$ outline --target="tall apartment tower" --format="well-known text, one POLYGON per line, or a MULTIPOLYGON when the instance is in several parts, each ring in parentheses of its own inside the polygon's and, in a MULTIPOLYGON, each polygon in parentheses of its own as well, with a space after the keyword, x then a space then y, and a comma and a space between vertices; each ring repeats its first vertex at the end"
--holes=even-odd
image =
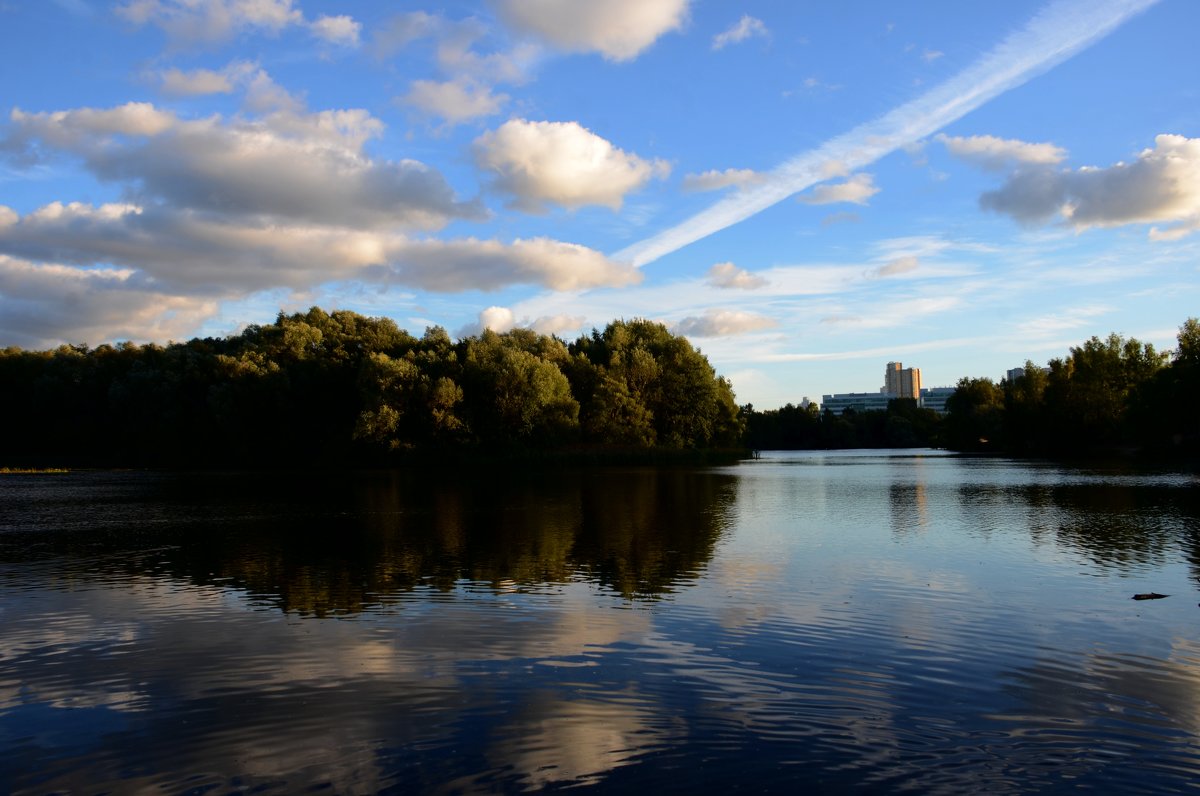
POLYGON ((921 390, 921 374, 919 368, 904 368, 900 362, 889 362, 886 367, 884 385, 881 392, 891 396, 905 398, 919 399, 921 390))

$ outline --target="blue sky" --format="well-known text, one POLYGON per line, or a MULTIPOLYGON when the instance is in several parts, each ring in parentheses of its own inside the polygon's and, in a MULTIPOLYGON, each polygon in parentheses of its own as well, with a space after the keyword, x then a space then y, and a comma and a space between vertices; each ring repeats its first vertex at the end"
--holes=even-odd
POLYGON ((458 335, 522 325, 569 339, 618 317, 658 319, 699 346, 745 401, 764 409, 834 391, 876 391, 890 359, 921 368, 926 386, 951 385, 961 376, 999 376, 1028 359, 1041 363, 1092 336, 1114 331, 1170 348, 1182 320, 1200 314, 1200 77, 1200 5, 1188 0, 795 3, 680 0, 501 0, 431 4, 281 0, 0 1, 0 344, 43 349, 63 342, 160 341, 226 333, 313 305, 387 316, 416 334, 435 323, 458 335))

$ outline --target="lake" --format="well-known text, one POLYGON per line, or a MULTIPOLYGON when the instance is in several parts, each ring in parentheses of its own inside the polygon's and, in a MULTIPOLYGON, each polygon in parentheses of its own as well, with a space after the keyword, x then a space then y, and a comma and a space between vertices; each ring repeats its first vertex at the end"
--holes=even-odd
POLYGON ((1074 468, 913 450, 774 453, 727 467, 273 473, 81 472, 0 477, 0 792, 331 793, 477 793, 589 787, 598 791, 955 793, 1194 792, 1200 774, 1200 480, 1191 475, 1074 468))

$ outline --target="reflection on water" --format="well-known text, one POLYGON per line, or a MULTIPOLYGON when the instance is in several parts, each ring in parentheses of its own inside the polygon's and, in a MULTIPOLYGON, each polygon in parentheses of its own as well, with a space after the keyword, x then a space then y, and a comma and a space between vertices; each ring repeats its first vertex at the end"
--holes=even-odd
POLYGON ((0 792, 292 792, 323 787, 334 792, 512 792, 581 785, 608 790, 833 790, 1178 792, 1200 779, 1200 610, 1197 606, 1200 517, 1194 478, 1167 474, 1104 473, 910 451, 778 454, 730 468, 320 475, 89 473, 0 479, 0 749, 0 792), (1128 599, 1144 590, 1173 595, 1147 604, 1128 599))
POLYGON ((12 508, 0 522, 0 549, 9 561, 68 558, 58 576, 96 580, 152 570, 189 579, 198 584, 216 584, 243 589, 288 611, 316 615, 358 611, 418 588, 452 593, 464 580, 501 592, 591 579, 632 599, 671 593, 678 581, 694 579, 711 555, 735 481, 732 475, 675 470, 633 469, 603 473, 536 471, 509 477, 485 471, 438 476, 409 472, 264 477, 246 474, 84 474, 72 479, 18 482, 5 503, 12 508))

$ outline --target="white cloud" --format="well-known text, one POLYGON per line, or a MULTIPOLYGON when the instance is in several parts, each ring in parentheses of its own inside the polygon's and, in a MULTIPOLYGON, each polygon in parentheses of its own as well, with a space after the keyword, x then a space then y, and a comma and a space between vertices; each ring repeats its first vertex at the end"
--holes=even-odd
POLYGON ((1020 170, 1011 175, 1000 189, 983 194, 980 201, 984 208, 1009 215, 1025 223, 1046 222, 1058 214, 1078 231, 1092 227, 1110 227, 1136 223, 1170 224, 1165 228, 1151 227, 1151 240, 1175 240, 1200 230, 1200 139, 1164 134, 1155 137, 1155 147, 1143 150, 1132 163, 1120 162, 1107 168, 1087 167, 1076 170, 1055 171, 1050 169, 1020 170))
POLYGON ((922 60, 927 63, 931 63, 944 56, 944 52, 930 49, 926 49, 921 56, 922 60))
POLYGON ((587 205, 601 205, 619 210, 625 195, 655 177, 665 177, 670 168, 663 160, 648 161, 614 147, 610 142, 574 122, 533 122, 517 118, 479 137, 474 144, 476 165, 493 175, 493 187, 513 195, 513 205, 529 212, 542 212, 547 203, 576 208, 587 205))
POLYGON ((731 262, 726 262, 713 265, 708 272, 708 283, 714 287, 725 289, 756 289, 764 286, 768 283, 763 277, 751 273, 737 266, 731 262))
POLYGON ((541 48, 529 43, 519 43, 510 50, 498 50, 484 54, 478 52, 477 45, 488 36, 490 30, 477 19, 470 18, 460 21, 440 20, 435 32, 438 36, 436 58, 440 69, 457 78, 469 77, 478 82, 491 84, 504 83, 519 84, 526 81, 531 68, 541 56, 541 48))
MULTIPOLYGON (((14 109, 3 144, 19 158, 76 157, 99 180, 120 185, 132 200, 116 203, 52 202, 24 215, 0 206, 0 250, 11 273, 3 297, 9 339, 44 340, 51 326, 38 324, 35 318, 63 319, 73 304, 92 293, 121 310, 121 315, 81 312, 77 327, 90 339, 143 338, 155 330, 171 336, 215 312, 215 302, 240 299, 265 289, 311 290, 314 286, 349 280, 446 292, 499 289, 525 284, 563 292, 626 285, 640 281, 640 272, 583 246, 541 237, 507 242, 469 238, 445 240, 413 238, 411 231, 438 229, 453 218, 481 218, 481 203, 459 201, 441 174, 413 160, 385 161, 368 156, 363 146, 382 131, 382 123, 363 110, 308 112, 280 110, 258 117, 186 119, 145 102, 111 108, 29 113, 14 109), (18 275, 23 284, 41 284, 39 299, 15 298, 18 275), (62 281, 62 290, 54 295, 47 273, 62 281)), ((614 150, 609 156, 632 167, 642 163, 614 150)), ((259 69, 250 82, 268 78, 259 69)), ((547 315, 547 327, 563 323, 547 315)))
POLYGON ((583 3, 572 0, 497 0, 502 18, 515 30, 537 36, 559 49, 572 52, 600 52, 607 60, 622 61, 633 59, 661 36, 682 27, 687 17, 689 0, 593 0, 583 3))
POLYGON ((441 118, 450 124, 456 124, 476 118, 497 114, 508 99, 507 94, 493 94, 487 86, 479 85, 467 79, 458 79, 453 81, 441 82, 429 80, 414 80, 409 93, 401 100, 428 115, 441 118))
POLYGON ((445 79, 422 78, 413 81, 407 94, 396 99, 401 103, 408 105, 428 116, 441 118, 449 126, 498 113, 510 97, 494 90, 500 84, 521 84, 527 81, 531 70, 542 55, 542 47, 521 41, 510 48, 488 52, 479 50, 480 46, 495 38, 491 29, 475 17, 457 20, 422 12, 409 12, 393 16, 375 31, 370 49, 378 58, 387 58, 419 40, 432 39, 435 63, 445 79))
POLYGON ((528 327, 541 334, 552 335, 560 335, 566 332, 574 332, 581 329, 586 324, 586 317, 579 315, 557 314, 549 316, 541 316, 529 323, 528 327))
POLYGON ((741 19, 728 29, 717 35, 712 40, 712 50, 721 50, 727 45, 740 43, 753 36, 766 37, 770 35, 766 26, 761 20, 744 14, 741 19))
POLYGON ((1002 170, 1015 164, 1052 165, 1063 161, 1067 154, 1065 149, 1049 143, 1029 143, 1014 139, 1004 139, 988 135, 955 137, 939 134, 934 138, 943 144, 951 155, 989 170, 1002 170))
MULTIPOLYGON (((303 114, 305 110, 305 102, 277 83, 265 71, 255 67, 246 71, 239 79, 245 84, 244 108, 252 112, 262 114, 276 113, 303 114)), ((383 130, 381 124, 378 129, 383 130)))
POLYGON ((209 298, 164 293, 143 282, 129 269, 102 268, 85 270, 57 264, 41 264, 0 254, 0 336, 8 343, 31 349, 43 349, 65 341, 94 343, 129 339, 139 341, 181 339, 216 312, 217 302, 209 298))
POLYGON ((595 250, 579 245, 544 238, 518 239, 508 245, 498 241, 467 238, 446 241, 424 240, 404 246, 397 254, 389 270, 399 282, 430 290, 450 292, 472 289, 495 290, 515 284, 535 284, 560 292, 599 287, 619 287, 640 282, 641 274, 627 265, 614 262, 595 250))
POLYGON ((240 219, 216 219, 204 214, 122 204, 92 205, 53 203, 0 227, 0 250, 20 257, 85 267, 114 263, 133 268, 163 288, 212 295, 231 295, 280 286, 297 288, 349 278, 413 286, 435 291, 495 290, 517 284, 531 284, 558 290, 630 285, 640 280, 640 273, 586 247, 544 238, 518 239, 511 243, 470 238, 449 240, 411 239, 400 234, 330 225, 288 224, 240 219))
POLYGON ((819 205, 838 203, 850 203, 862 205, 866 205, 869 198, 879 192, 879 188, 874 185, 872 174, 860 173, 843 182, 819 185, 807 196, 801 197, 801 201, 808 204, 819 205))
POLYGON ((176 68, 171 68, 161 74, 161 87, 165 93, 175 96, 198 96, 233 92, 235 86, 226 74, 205 69, 199 69, 188 72, 184 72, 176 68))
POLYGON ((343 110, 304 114, 279 111, 259 120, 240 118, 187 120, 144 103, 132 103, 112 109, 84 109, 32 114, 13 110, 9 145, 47 152, 57 150, 81 157, 89 171, 101 180, 129 185, 149 201, 225 216, 269 217, 326 224, 437 229, 453 218, 481 218, 484 211, 477 202, 459 202, 440 173, 414 160, 384 161, 369 158, 362 149, 366 141, 382 133, 383 125, 364 110, 343 110))
POLYGON ((310 29, 314 36, 332 44, 349 47, 358 47, 360 39, 361 24, 349 16, 343 15, 334 16, 322 15, 310 24, 310 29))
POLYGON ((741 187, 761 183, 765 176, 750 169, 742 169, 730 168, 722 171, 711 170, 696 174, 685 175, 682 182, 682 187, 684 191, 698 192, 718 190, 731 186, 741 187))
POLYGON ((709 309, 701 316, 688 316, 674 325, 673 329, 678 334, 696 337, 716 337, 737 335, 776 327, 779 323, 775 319, 755 313, 731 310, 709 309))
POLYGON ((116 7, 116 13, 135 25, 156 25, 172 38, 188 42, 218 42, 248 30, 258 30, 276 34, 289 25, 304 24, 303 14, 292 6, 292 0, 129 0, 116 7))
POLYGON ((565 332, 577 332, 585 325, 586 320, 583 316, 562 314, 544 315, 532 320, 527 317, 518 320, 514 311, 508 307, 491 306, 479 313, 477 322, 469 324, 458 331, 457 336, 462 337, 477 335, 487 328, 500 334, 515 328, 530 329, 540 334, 549 335, 559 335, 565 332))
POLYGON ((870 270, 866 274, 868 278, 883 278, 910 272, 916 270, 920 264, 919 260, 916 256, 908 255, 893 259, 881 266, 870 270))
POLYGON ((511 309, 492 305, 479 313, 479 328, 501 333, 508 331, 515 327, 515 318, 511 309))

